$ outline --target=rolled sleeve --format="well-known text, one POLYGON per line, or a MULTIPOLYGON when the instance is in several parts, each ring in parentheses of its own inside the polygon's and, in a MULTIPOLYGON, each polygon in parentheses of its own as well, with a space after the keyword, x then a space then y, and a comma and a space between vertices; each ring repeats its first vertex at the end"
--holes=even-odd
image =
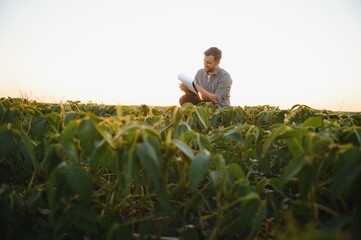
POLYGON ((230 74, 227 72, 223 72, 220 77, 219 79, 218 86, 216 89, 215 93, 217 97, 218 103, 224 106, 229 106, 230 104, 230 93, 231 89, 232 81, 230 74))

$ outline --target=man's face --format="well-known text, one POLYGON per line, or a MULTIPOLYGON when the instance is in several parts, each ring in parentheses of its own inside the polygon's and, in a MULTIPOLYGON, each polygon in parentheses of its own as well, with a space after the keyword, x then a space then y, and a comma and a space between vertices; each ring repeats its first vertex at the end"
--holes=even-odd
POLYGON ((219 61, 215 61, 214 56, 212 55, 208 55, 210 56, 204 56, 204 69, 207 74, 213 73, 215 71, 219 64, 219 61))

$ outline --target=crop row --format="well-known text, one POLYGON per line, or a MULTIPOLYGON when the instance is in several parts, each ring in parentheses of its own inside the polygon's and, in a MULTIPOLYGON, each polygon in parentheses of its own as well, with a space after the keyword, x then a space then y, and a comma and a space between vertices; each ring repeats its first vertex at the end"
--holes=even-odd
POLYGON ((199 106, 187 104, 182 107, 116 106, 67 102, 63 104, 38 103, 22 99, 2 98, 0 102, 0 209, 2 216, 0 222, 1 239, 19 239, 27 237, 34 239, 147 239, 152 237, 160 239, 275 239, 355 239, 361 235, 358 225, 361 221, 361 196, 359 191, 361 184, 361 113, 339 113, 323 110, 316 110, 303 105, 296 105, 287 111, 268 106, 220 108, 207 103, 199 106))

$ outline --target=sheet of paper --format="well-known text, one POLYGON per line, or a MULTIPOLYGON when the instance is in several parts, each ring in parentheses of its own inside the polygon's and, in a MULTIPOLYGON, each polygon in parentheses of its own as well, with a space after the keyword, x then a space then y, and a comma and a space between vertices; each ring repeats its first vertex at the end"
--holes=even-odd
POLYGON ((189 77, 182 73, 181 73, 179 74, 178 75, 178 79, 187 86, 188 89, 197 94, 197 91, 194 86, 194 79, 189 77))

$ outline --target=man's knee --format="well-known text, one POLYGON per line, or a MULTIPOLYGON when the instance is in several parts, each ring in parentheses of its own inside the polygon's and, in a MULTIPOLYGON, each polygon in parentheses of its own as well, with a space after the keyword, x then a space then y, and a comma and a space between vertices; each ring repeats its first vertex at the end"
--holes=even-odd
POLYGON ((181 106, 187 102, 189 102, 193 104, 194 105, 195 105, 201 102, 201 101, 197 95, 194 95, 186 94, 182 96, 181 96, 179 100, 179 102, 181 106))

